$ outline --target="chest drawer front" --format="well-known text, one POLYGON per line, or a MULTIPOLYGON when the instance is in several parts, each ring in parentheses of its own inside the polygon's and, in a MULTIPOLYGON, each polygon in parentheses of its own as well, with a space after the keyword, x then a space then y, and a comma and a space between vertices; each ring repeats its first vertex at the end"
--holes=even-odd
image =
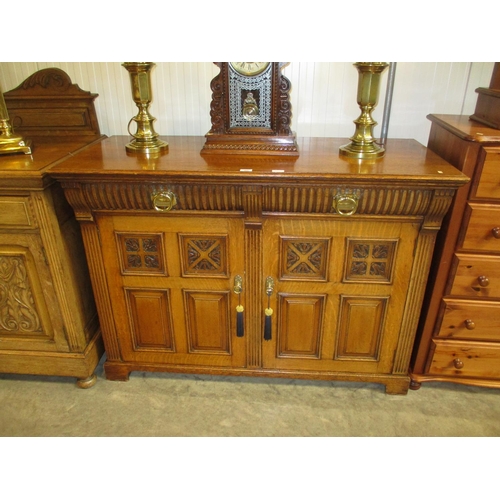
POLYGON ((435 349, 429 371, 430 374, 441 375, 500 379, 500 345, 484 343, 465 342, 435 341, 435 349))
POLYGON ((500 252, 500 206, 490 205, 482 205, 470 204, 468 208, 469 218, 468 225, 462 242, 461 248, 468 250, 472 250, 494 252, 500 252))
POLYGON ((29 197, 13 196, 0 197, 0 227, 10 228, 19 227, 30 227, 34 225, 34 223, 30 208, 29 197))
POLYGON ((455 267, 455 274, 451 288, 450 294, 456 296, 466 296, 480 298, 500 298, 500 257, 486 256, 471 256, 463 254, 456 254, 454 263, 455 267))
POLYGON ((500 148, 485 149, 485 158, 479 182, 476 190, 475 197, 480 198, 491 198, 500 200, 500 148))
POLYGON ((444 299, 445 309, 443 319, 437 336, 442 338, 492 341, 496 341, 500 342, 500 302, 455 300, 451 299, 444 299))

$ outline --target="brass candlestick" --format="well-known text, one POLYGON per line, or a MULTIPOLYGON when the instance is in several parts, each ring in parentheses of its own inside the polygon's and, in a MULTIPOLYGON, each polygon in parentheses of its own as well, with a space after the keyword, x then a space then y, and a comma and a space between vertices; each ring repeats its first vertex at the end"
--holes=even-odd
POLYGON ((159 134, 154 131, 153 123, 156 119, 149 113, 148 109, 152 99, 152 94, 150 76, 150 71, 156 64, 149 62, 126 62, 122 64, 130 74, 132 92, 132 96, 140 112, 128 122, 128 132, 135 139, 126 145, 126 151, 133 153, 156 153, 163 152, 168 150, 168 143, 158 139, 159 134), (137 130, 135 134, 130 133, 130 125, 134 120, 137 126, 137 130))
POLYGON ((2 90, 0 89, 0 154, 9 154, 18 153, 31 154, 31 141, 25 141, 22 136, 14 133, 9 117, 8 112, 2 90))
POLYGON ((366 159, 381 158, 385 153, 385 149, 375 143, 373 136, 373 129, 377 122, 373 120, 371 113, 377 104, 379 91, 380 77, 388 64, 383 62, 359 62, 354 64, 359 72, 358 88, 357 93, 357 102, 361 109, 361 115, 354 121, 356 128, 354 136, 350 138, 352 142, 344 146, 340 147, 340 154, 351 158, 366 159))

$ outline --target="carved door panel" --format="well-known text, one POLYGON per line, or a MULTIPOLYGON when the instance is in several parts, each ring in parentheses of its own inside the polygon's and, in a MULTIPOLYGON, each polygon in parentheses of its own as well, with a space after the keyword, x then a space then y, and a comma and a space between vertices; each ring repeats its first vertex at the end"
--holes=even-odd
POLYGON ((70 351, 59 312, 59 307, 54 289, 50 271, 43 251, 43 247, 40 237, 35 233, 22 234, 18 233, 7 233, 0 236, 0 350, 55 351, 63 352, 70 351))
POLYGON ((245 339, 236 335, 236 308, 240 299, 233 291, 235 277, 244 273, 243 256, 238 247, 243 238, 243 222, 237 218, 191 217, 169 214, 161 216, 118 216, 98 218, 110 294, 122 358, 127 361, 175 364, 211 365, 224 367, 245 366, 245 339))
MULTIPOLYGON (((336 219, 268 219, 265 223, 264 272, 274 279, 274 289, 270 299, 272 313, 272 339, 263 341, 263 358, 265 367, 269 368, 384 373, 391 373, 393 353, 396 347, 411 270, 413 251, 420 224, 404 222, 373 222, 348 217, 336 219)), ((267 306, 268 298, 263 298, 263 308, 267 306)))

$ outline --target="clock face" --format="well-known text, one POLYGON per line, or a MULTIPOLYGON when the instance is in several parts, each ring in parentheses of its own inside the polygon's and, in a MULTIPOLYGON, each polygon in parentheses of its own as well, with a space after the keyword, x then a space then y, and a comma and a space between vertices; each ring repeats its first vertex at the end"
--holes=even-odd
POLYGON ((268 62, 230 62, 231 67, 240 74, 247 76, 252 76, 257 75, 263 72, 267 68, 270 63, 268 62))

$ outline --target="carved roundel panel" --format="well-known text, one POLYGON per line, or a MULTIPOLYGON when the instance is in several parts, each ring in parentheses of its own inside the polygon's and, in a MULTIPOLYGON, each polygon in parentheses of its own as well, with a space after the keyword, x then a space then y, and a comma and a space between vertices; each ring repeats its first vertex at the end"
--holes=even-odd
POLYGON ((282 236, 280 243, 280 279, 285 280, 298 280, 327 281, 328 258, 329 254, 330 238, 306 238, 288 237, 282 236))
POLYGON ((227 240, 227 236, 223 235, 191 235, 181 234, 179 236, 182 265, 182 272, 183 276, 228 277, 227 240))
POLYGON ((393 264, 396 252, 397 240, 361 240, 348 238, 346 262, 344 273, 344 281, 391 283, 392 279, 393 264))
POLYGON ((164 260, 163 253, 162 234, 142 234, 118 233, 117 237, 121 262, 122 273, 127 274, 166 274, 166 266, 164 260))

